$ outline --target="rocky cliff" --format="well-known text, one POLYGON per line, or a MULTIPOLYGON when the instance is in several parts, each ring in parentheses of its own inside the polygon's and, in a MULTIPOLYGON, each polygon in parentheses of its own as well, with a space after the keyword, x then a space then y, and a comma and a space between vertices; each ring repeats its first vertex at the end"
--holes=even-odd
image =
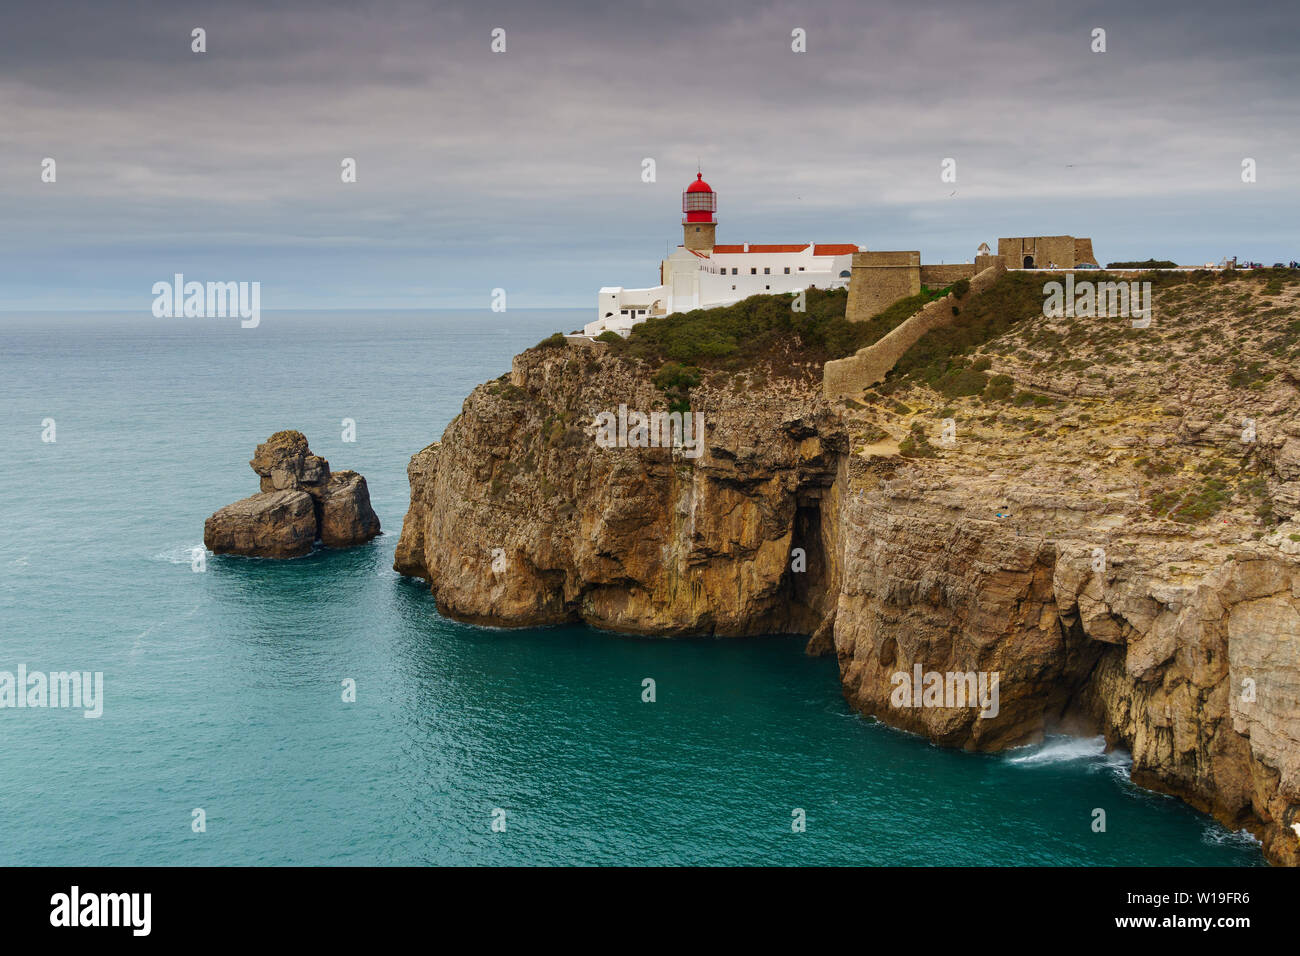
POLYGON ((395 558, 398 572, 429 579, 441 612, 461 620, 516 626, 576 621, 623 632, 730 636, 814 630, 826 611, 827 590, 804 582, 827 575, 825 556, 834 552, 834 523, 820 520, 823 506, 834 510, 834 480, 848 447, 845 427, 809 382, 792 391, 700 386, 692 395, 692 408, 706 423, 704 454, 694 458, 674 447, 599 447, 593 422, 602 410, 665 411, 665 397, 643 370, 595 348, 538 348, 517 357, 510 376, 476 388, 441 440, 414 456, 408 469, 413 493, 395 558), (803 548, 810 569, 799 576, 790 570, 794 548, 803 548))
POLYGON ((943 462, 903 463, 893 469, 880 460, 877 468, 857 467, 842 518, 843 564, 834 639, 845 695, 858 710, 950 746, 990 750, 1036 741, 1046 733, 1102 733, 1132 753, 1135 782, 1182 798, 1234 828, 1249 828, 1262 838, 1269 858, 1293 865, 1300 861, 1293 824, 1300 822, 1300 562, 1278 546, 1295 544, 1285 535, 1234 544, 1162 521, 1141 522, 1122 500, 1108 502, 1048 491, 1031 480, 989 480, 943 462), (999 706, 991 717, 974 707, 897 706, 893 674, 911 675, 918 664, 924 672, 998 674, 999 706))
POLYGON ((660 634, 809 633, 809 651, 835 653, 846 697, 860 711, 950 746, 989 751, 1036 741, 1049 732, 1101 733, 1133 755, 1133 778, 1259 835, 1269 860, 1300 864, 1300 394, 1296 276, 1287 279, 1203 278, 1158 289, 1154 327, 1135 330, 1124 320, 1043 319, 1002 286, 987 294, 983 313, 1014 312, 951 331, 951 349, 924 339, 882 386, 828 405, 811 367, 715 369, 689 392, 690 408, 704 416, 706 442, 698 459, 671 448, 600 447, 594 422, 603 410, 664 408, 667 398, 654 366, 602 348, 537 348, 517 357, 511 375, 476 389, 445 435, 410 461, 411 501, 397 553, 397 570, 429 580, 441 610, 464 620, 509 625, 579 620, 610 630, 660 634), (996 707, 944 699, 899 700, 900 674, 995 677, 996 707))

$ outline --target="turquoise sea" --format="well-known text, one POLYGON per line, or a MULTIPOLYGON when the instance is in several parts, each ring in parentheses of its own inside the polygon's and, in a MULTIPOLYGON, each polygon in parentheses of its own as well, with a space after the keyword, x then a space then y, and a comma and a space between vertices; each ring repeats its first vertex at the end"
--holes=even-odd
POLYGON ((1018 864, 1261 865, 1258 846, 1175 801, 1131 786, 1122 754, 1104 754, 1098 740, 1058 740, 996 756, 951 753, 854 715, 841 699, 833 660, 805 658, 800 638, 671 641, 613 636, 577 627, 516 631, 476 628, 441 619, 424 587, 390 570, 407 498, 407 458, 439 436, 474 385, 508 370, 512 355, 554 331, 578 327, 588 311, 264 314, 256 330, 225 319, 155 319, 147 314, 0 314, 0 375, 6 503, 0 511, 0 671, 103 671, 104 716, 88 720, 77 710, 0 709, 0 864, 1018 864), (286 426, 305 431, 315 452, 366 475, 385 535, 366 547, 282 562, 210 557, 201 573, 190 565, 207 514, 258 489, 248 461, 257 442, 286 426), (657 702, 641 702, 644 677, 657 681, 657 702), (356 420, 356 443, 341 442, 342 419, 356 420), (1093 808, 1106 810, 1106 833, 1092 832, 1093 808), (356 703, 342 702, 342 681, 356 681, 356 703), (794 810, 806 811, 806 833, 791 832, 794 810), (56 441, 42 442, 43 420, 54 419, 56 441), (206 832, 193 831, 194 810, 203 809, 206 832), (492 830, 496 809, 505 810, 505 831, 492 830))

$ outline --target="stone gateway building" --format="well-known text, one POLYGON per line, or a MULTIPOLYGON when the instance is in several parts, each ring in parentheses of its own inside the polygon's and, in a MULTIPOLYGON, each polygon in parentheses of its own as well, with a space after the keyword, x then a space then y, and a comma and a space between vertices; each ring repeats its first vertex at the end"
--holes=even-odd
POLYGON ((1090 238, 1077 238, 1070 236, 1039 236, 1029 237, 998 238, 998 253, 1008 269, 1071 269, 1083 264, 1098 265, 1095 259, 1090 238))

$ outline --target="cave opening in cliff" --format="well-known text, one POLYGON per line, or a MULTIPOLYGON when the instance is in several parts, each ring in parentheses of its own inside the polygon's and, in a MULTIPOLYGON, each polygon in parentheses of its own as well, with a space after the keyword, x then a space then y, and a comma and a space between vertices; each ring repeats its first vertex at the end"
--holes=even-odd
POLYGON ((827 562, 823 541, 821 499, 805 493, 800 495, 794 516, 791 541, 791 557, 785 578, 790 609, 789 626, 793 632, 811 634, 823 619, 827 600, 827 562))

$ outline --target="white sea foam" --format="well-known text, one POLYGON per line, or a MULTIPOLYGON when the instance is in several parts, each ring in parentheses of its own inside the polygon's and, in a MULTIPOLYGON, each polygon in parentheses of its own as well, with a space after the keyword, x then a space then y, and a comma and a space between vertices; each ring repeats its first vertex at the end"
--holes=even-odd
POLYGON ((1063 737, 1050 737, 1040 745, 1020 749, 1024 751, 1008 758, 1008 763, 1019 765, 1045 765, 1083 761, 1091 762, 1098 761, 1110 766, 1116 761, 1127 767, 1128 757, 1120 751, 1106 753, 1104 737, 1100 736, 1089 738, 1063 737))
POLYGON ((1248 831, 1244 829, 1232 831, 1216 823, 1212 823, 1205 828, 1202 835, 1202 842, 1212 845, 1218 845, 1248 847, 1255 847, 1262 846, 1261 841, 1248 831))
POLYGON ((173 564, 191 564, 196 549, 204 549, 202 542, 196 544, 180 546, 166 550, 154 555, 152 560, 167 562, 173 564))

